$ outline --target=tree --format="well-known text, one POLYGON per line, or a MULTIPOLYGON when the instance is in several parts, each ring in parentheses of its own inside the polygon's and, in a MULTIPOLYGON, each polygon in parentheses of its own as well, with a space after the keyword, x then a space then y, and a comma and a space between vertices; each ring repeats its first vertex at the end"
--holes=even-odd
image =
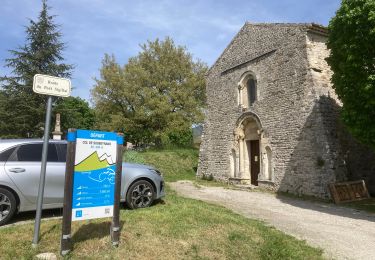
POLYGON ((72 66, 63 63, 62 52, 64 48, 64 43, 60 42, 61 34, 58 30, 59 26, 53 23, 53 17, 48 14, 49 8, 45 0, 42 3, 42 8, 37 21, 30 20, 30 24, 26 29, 26 44, 16 50, 9 51, 13 57, 6 60, 6 66, 12 68, 12 77, 5 76, 0 78, 2 83, 1 88, 1 95, 7 100, 0 111, 0 136, 29 137, 37 137, 42 135, 44 125, 46 97, 42 95, 36 94, 32 91, 33 78, 35 74, 46 74, 61 77, 70 77, 72 66))
POLYGON ((113 56, 105 55, 100 72, 102 77, 96 80, 96 84, 91 92, 98 118, 99 126, 108 130, 114 129, 125 132, 129 141, 136 143, 153 143, 157 145, 172 143, 182 145, 191 141, 191 127, 193 123, 197 123, 203 121, 202 109, 205 102, 205 87, 204 76, 207 70, 206 65, 198 61, 193 61, 191 54, 187 52, 186 47, 176 46, 169 37, 162 41, 149 41, 141 46, 141 52, 135 57, 129 59, 128 63, 122 67, 118 64, 113 56))
POLYGON ((329 24, 329 30, 330 32, 327 45, 330 50, 330 55, 327 60, 333 71, 332 81, 337 94, 343 103, 342 112, 342 118, 352 134, 364 143, 368 144, 375 149, 375 47, 375 0, 343 0, 341 6, 332 19, 329 24))
POLYGON ((62 132, 66 133, 69 128, 84 129, 92 129, 94 125, 95 121, 95 114, 93 109, 89 106, 88 102, 78 97, 68 97, 59 101, 54 108, 54 113, 60 113, 61 117, 61 128, 62 132))

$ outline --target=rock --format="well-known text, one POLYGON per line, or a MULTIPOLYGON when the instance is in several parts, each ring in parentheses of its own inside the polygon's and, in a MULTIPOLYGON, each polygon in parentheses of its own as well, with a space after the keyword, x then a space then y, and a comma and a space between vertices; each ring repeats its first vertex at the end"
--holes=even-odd
POLYGON ((52 253, 46 252, 48 253, 43 253, 36 255, 37 260, 38 259, 45 260, 57 260, 57 256, 53 253, 52 253))

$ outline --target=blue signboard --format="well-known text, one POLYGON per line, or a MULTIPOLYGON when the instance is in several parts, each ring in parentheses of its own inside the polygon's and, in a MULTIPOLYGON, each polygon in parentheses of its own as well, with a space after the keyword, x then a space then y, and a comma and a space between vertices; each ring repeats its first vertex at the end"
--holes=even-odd
POLYGON ((74 138, 76 142, 76 151, 74 169, 72 207, 72 221, 108 217, 113 217, 113 211, 115 182, 117 143, 122 144, 123 140, 116 133, 84 130, 77 130, 75 136, 68 136, 68 140, 74 138))

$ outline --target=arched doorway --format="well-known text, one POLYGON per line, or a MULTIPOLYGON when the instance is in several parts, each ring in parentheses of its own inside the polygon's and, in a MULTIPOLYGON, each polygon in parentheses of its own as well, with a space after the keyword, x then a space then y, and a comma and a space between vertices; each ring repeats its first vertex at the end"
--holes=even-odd
POLYGON ((238 177, 244 182, 250 183, 253 185, 258 185, 258 177, 261 171, 260 143, 260 139, 261 127, 260 122, 257 116, 253 113, 247 112, 240 117, 238 121, 237 127, 235 131, 235 139, 238 144, 238 156, 239 172, 238 177))

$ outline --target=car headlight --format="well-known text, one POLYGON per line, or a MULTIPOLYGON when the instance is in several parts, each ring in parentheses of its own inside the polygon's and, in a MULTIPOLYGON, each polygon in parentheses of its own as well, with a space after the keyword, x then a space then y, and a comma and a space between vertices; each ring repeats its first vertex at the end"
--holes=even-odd
POLYGON ((149 169, 149 171, 160 176, 162 176, 161 172, 155 169, 149 169))

